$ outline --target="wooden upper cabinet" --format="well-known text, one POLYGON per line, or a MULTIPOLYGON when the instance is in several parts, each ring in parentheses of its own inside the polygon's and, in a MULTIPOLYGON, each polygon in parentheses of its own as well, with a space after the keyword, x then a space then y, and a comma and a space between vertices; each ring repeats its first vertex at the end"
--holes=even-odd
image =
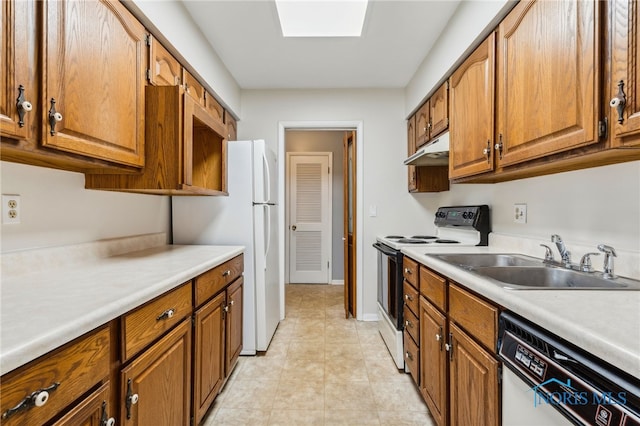
POLYGON ((493 32, 458 68, 450 78, 450 152, 449 175, 451 179, 469 176, 494 170, 494 164, 492 152, 494 137, 494 93, 495 35, 493 32))
POLYGON ((137 166, 144 166, 144 105, 146 34, 144 27, 133 17, 118 0, 80 1, 46 1, 43 21, 46 29, 42 70, 44 83, 42 104, 43 144, 48 147, 123 164, 137 166), (49 123, 56 125, 53 130, 49 123))
POLYGON ((237 140, 237 123, 235 119, 229 112, 225 110, 224 117, 225 124, 227 128, 228 133, 227 138, 229 141, 233 141, 237 140))
POLYGON ((37 104, 39 98, 34 69, 36 62, 36 22, 35 1, 27 0, 7 0, 0 4, 0 17, 2 24, 0 30, 1 44, 0 60, 3 65, 3 76, 0 83, 0 131, 3 137, 12 137, 20 139, 28 139, 32 137, 34 124, 39 119, 33 115, 37 112, 32 110, 37 104), (23 97, 18 101, 21 92, 23 97))
POLYGON ((196 78, 185 69, 183 69, 182 78, 183 86, 186 94, 192 97, 198 104, 204 108, 206 105, 205 94, 205 90, 203 86, 199 82, 196 78))
POLYGON ((153 85, 162 86, 166 85, 171 86, 177 86, 181 84, 182 68, 180 64, 162 44, 156 39, 149 34, 149 62, 148 75, 149 83, 153 85))
POLYGON ((429 131, 430 127, 429 116, 429 112, 430 108, 429 101, 426 101, 421 107, 415 114, 416 120, 415 125, 416 131, 415 142, 417 148, 429 141, 429 131))
MULTIPOLYGON (((407 147, 408 157, 415 153, 416 149, 416 130, 415 126, 416 120, 416 116, 414 115, 408 120, 407 125, 407 147)), ((417 189, 416 182, 416 166, 411 165, 407 166, 408 170, 408 191, 411 192, 415 191, 417 189)))
POLYGON ((209 92, 205 91, 205 109, 211 114, 212 118, 221 123, 224 123, 224 114, 225 112, 222 106, 209 92))
POLYGON ((499 26, 497 69, 498 113, 496 153, 500 167, 510 165, 598 142, 598 126, 600 90, 599 2, 593 1, 572 0, 560 1, 528 0, 519 2, 499 26))
POLYGON ((430 122, 430 133, 429 137, 431 140, 449 128, 449 101, 448 97, 449 87, 449 83, 445 81, 431 97, 429 102, 430 122))
POLYGON ((618 113, 617 107, 610 104, 612 110, 610 117, 613 146, 637 146, 640 142, 640 70, 637 63, 640 52, 640 7, 637 1, 631 0, 611 0, 610 4, 612 9, 612 60, 611 69, 612 75, 610 92, 612 98, 623 98, 619 94, 621 89, 626 100, 622 114, 618 113))

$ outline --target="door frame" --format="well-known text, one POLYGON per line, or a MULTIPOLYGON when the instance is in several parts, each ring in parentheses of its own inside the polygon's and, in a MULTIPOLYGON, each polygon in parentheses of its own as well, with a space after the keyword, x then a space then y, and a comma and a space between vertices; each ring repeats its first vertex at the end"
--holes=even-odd
MULTIPOLYGON (((286 159, 285 148, 285 133, 286 129, 303 130, 307 129, 318 130, 330 130, 349 131, 355 129, 356 135, 356 236, 363 236, 363 192, 362 188, 363 180, 363 121, 279 121, 278 126, 278 159, 286 159)), ((361 238, 356 238, 356 319, 361 320, 365 319, 362 312, 363 300, 362 282, 363 270, 363 261, 361 253, 363 253, 363 243, 361 238)), ((280 275, 281 319, 285 318, 285 301, 284 284, 285 272, 284 268, 285 252, 285 219, 283 214, 279 216, 279 228, 284 231, 279 233, 279 254, 281 261, 280 275)), ((285 206, 284 196, 285 192, 285 161, 280 160, 278 168, 278 180, 279 184, 278 199, 278 205, 285 206)))
MULTIPOLYGON (((329 219, 328 240, 327 244, 329 265, 326 271, 326 284, 331 284, 333 261, 332 257, 333 255, 333 215, 333 175, 334 171, 333 164, 333 152, 301 151, 293 151, 291 152, 286 152, 286 160, 285 169, 287 181, 288 182, 291 176, 291 157, 298 156, 323 157, 328 159, 328 165, 330 172, 328 175, 328 201, 329 219)), ((291 242, 291 219, 290 215, 291 209, 291 186, 285 184, 285 205, 286 209, 285 214, 285 227, 283 228, 285 235, 285 240, 291 242)), ((286 282, 291 282, 291 252, 290 248, 291 244, 287 244, 285 248, 285 266, 287 266, 285 274, 286 282)))

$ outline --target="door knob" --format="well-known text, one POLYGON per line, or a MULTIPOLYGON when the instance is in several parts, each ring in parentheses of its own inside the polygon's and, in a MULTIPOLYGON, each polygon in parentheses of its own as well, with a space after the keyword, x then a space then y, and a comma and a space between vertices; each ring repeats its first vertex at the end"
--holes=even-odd
POLYGON ((295 231, 297 229, 296 225, 292 225, 291 228, 292 231, 295 231))

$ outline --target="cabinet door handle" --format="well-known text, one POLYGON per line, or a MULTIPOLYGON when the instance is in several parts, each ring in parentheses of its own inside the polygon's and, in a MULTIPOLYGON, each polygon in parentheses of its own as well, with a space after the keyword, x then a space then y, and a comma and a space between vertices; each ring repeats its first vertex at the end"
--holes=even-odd
POLYGON ((441 326, 439 328, 439 333, 435 335, 436 341, 440 342, 440 349, 442 352, 443 346, 443 338, 442 334, 443 330, 441 326))
POLYGON ((101 415, 100 426, 115 426, 115 418, 111 417, 109 419, 106 407, 106 401, 103 401, 102 404, 101 415))
POLYGON ((413 301, 413 297, 410 295, 409 294, 405 294, 405 299, 408 301, 413 301))
POLYGON ((231 271, 229 270, 225 270, 222 274, 223 277, 227 277, 231 275, 231 271))
POLYGON ((502 159, 503 157, 503 147, 502 134, 499 134, 499 142, 495 144, 494 148, 495 148, 496 152, 497 150, 499 154, 499 159, 502 159))
POLYGON ((413 360, 413 355, 408 351, 406 351, 405 356, 407 359, 412 360, 413 360))
POLYGON ((490 162, 491 154, 491 144, 490 140, 487 140, 487 147, 483 149, 483 153, 487 158, 487 160, 488 164, 490 162))
POLYGON ((131 419, 131 406, 137 404, 139 397, 137 393, 133 393, 132 388, 132 380, 128 378, 127 385, 127 394, 125 399, 126 413, 126 417, 127 419, 131 419))
POLYGON ((405 268, 404 271, 405 273, 410 275, 412 274, 412 270, 409 268, 405 268))
POLYGON ((610 100, 610 105, 612 108, 616 108, 618 115, 618 123, 622 124, 624 121, 624 115, 623 115, 626 104, 626 96, 624 92, 624 81, 620 80, 618 83, 618 92, 616 96, 610 100))
POLYGON ((449 342, 444 345, 447 352, 449 352, 449 357, 450 361, 453 360, 453 338, 452 333, 449 333, 449 342))
POLYGON ((49 398, 51 392, 55 391, 61 384, 58 382, 54 382, 52 385, 46 388, 42 388, 33 392, 22 400, 14 407, 9 409, 2 414, 1 418, 4 420, 10 417, 16 413, 21 411, 28 410, 34 407, 40 407, 46 404, 49 398))
POLYGON ((18 91, 18 96, 16 102, 16 106, 19 118, 18 124, 20 128, 24 126, 24 117, 27 112, 32 111, 33 106, 30 102, 25 99, 24 94, 24 86, 19 84, 18 91))
POLYGON ((161 313, 156 319, 158 321, 165 319, 169 319, 173 317, 175 314, 175 308, 170 308, 172 309, 168 309, 161 313))
POLYGON ((56 102, 54 98, 51 98, 50 103, 51 106, 48 115, 49 116, 50 132, 51 136, 54 136, 56 132, 55 127, 57 122, 61 122, 63 118, 61 114, 55 110, 55 105, 56 102))
POLYGON ((413 328, 413 325, 411 321, 407 320, 405 320, 405 328, 410 327, 408 328, 413 328))

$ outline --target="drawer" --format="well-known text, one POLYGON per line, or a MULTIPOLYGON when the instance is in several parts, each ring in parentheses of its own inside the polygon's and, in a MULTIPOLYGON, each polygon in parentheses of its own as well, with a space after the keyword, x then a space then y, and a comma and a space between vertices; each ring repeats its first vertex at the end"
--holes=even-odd
POLYGON ((419 342, 419 319, 405 304, 403 313, 404 325, 404 331, 409 333, 415 342, 419 342))
POLYGON ((210 270, 195 278, 195 304, 198 306, 205 302, 241 275, 244 269, 243 259, 243 255, 241 254, 210 270))
POLYGON ((192 290, 191 281, 149 302, 143 306, 130 312, 122 317, 122 335, 123 361, 126 361, 178 323, 192 312, 192 290))
POLYGON ((409 371, 416 385, 420 386, 420 373, 419 369, 420 365, 420 361, 419 348, 408 333, 405 331, 403 335, 404 345, 404 355, 406 364, 409 371))
POLYGON ((455 285, 451 284, 449 287, 449 318, 463 328, 480 343, 495 354, 497 339, 499 309, 495 306, 463 289, 455 285))
POLYGON ((418 314, 419 298, 419 293, 411 284, 404 280, 403 285, 403 296, 404 304, 416 315, 418 314))
POLYGON ((419 267, 418 263, 411 259, 406 256, 403 256, 403 273, 404 279, 411 283, 415 288, 419 288, 418 282, 419 278, 419 267))
POLYGON ((110 365, 110 334, 108 325, 75 340, 3 376, 1 380, 0 392, 2 396, 0 404, 2 415, 7 415, 8 410, 15 407, 28 396, 59 383, 55 389, 48 390, 48 398, 43 405, 30 408, 8 416, 0 422, 5 426, 16 425, 37 425, 44 424, 60 413, 74 401, 101 381, 108 378, 110 365))
POLYGON ((447 296, 447 284, 446 279, 437 274, 425 267, 421 266, 420 269, 420 293, 428 299, 432 303, 443 312, 446 312, 447 306, 446 307, 447 296))

